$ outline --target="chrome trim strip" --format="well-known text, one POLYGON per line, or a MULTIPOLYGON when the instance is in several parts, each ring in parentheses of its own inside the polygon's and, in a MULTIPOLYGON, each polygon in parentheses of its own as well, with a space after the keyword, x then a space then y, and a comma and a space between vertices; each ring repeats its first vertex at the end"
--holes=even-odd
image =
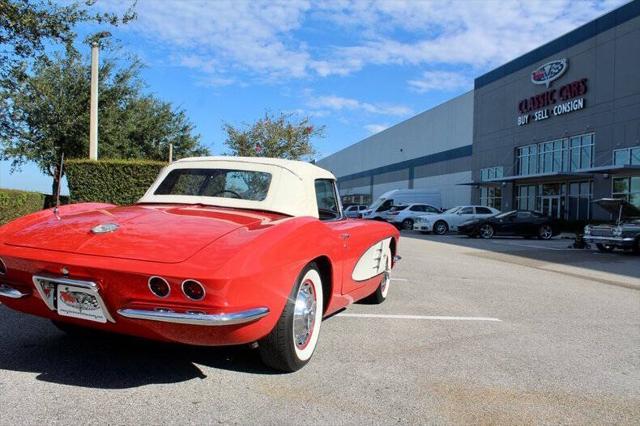
POLYGON ((164 311, 147 310, 139 309, 122 309, 118 310, 118 314, 127 318, 189 325, 208 326, 223 326, 241 324, 254 321, 268 315, 269 309, 265 307, 260 307, 237 312, 218 314, 188 313, 180 313, 164 311))
POLYGON ((56 311, 56 307, 49 303, 47 297, 43 292, 38 280, 49 281, 54 283, 57 285, 69 285, 83 288, 91 291, 96 297, 108 321, 114 323, 116 322, 111 315, 98 291, 99 287, 95 282, 75 280, 67 278, 50 277, 34 275, 32 278, 33 283, 41 298, 50 310, 56 311))
POLYGON ((583 238, 588 241, 589 240, 605 241, 618 242, 630 242, 634 241, 634 237, 623 237, 625 238, 609 236, 611 237, 603 236, 592 236, 588 235, 590 236, 584 236, 583 238))
POLYGON ((0 284, 0 296, 1 296, 14 299, 19 299, 25 297, 29 295, 28 293, 24 293, 19 290, 9 286, 5 284, 0 284))

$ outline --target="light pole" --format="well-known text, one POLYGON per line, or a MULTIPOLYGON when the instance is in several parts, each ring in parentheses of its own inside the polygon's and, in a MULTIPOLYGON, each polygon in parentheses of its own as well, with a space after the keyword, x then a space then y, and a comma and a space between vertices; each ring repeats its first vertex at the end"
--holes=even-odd
POLYGON ((90 101, 90 121, 89 144, 89 158, 92 160, 97 160, 98 156, 98 82, 99 52, 99 44, 96 40, 91 43, 91 83, 90 88, 91 92, 90 101))
POLYGON ((89 158, 92 160, 98 160, 98 91, 99 69, 99 43, 100 39, 108 37, 112 34, 108 32, 102 32, 92 36, 91 47, 91 72, 90 95, 90 118, 89 141, 89 158))

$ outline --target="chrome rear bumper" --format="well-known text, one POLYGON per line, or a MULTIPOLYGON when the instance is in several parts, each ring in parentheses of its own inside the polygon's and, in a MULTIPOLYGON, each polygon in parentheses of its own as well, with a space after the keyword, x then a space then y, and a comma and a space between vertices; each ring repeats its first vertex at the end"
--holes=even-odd
POLYGON ((179 313, 170 311, 158 310, 126 309, 122 309, 118 310, 118 314, 126 318, 163 322, 177 324, 205 326, 223 326, 241 324, 257 320, 265 316, 269 313, 269 309, 265 307, 261 307, 242 311, 221 314, 189 313, 179 313))

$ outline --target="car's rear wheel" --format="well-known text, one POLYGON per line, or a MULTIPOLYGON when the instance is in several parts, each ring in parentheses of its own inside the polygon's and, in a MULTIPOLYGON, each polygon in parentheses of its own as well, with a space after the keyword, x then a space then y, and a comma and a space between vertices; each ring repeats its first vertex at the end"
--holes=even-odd
POLYGON ((385 301, 389 290, 390 281, 390 274, 392 263, 392 259, 390 249, 387 248, 381 260, 386 265, 379 284, 375 291, 369 298, 372 303, 379 304, 385 301))
POLYGON ((290 372, 296 371, 308 363, 316 347, 319 335, 322 318, 323 302, 323 293, 322 282, 317 265, 312 262, 303 269, 287 300, 285 307, 276 325, 269 335, 262 339, 259 343, 259 352, 264 363, 270 367, 281 371, 290 372))
POLYGON ((492 225, 488 224, 483 224, 480 228, 479 234, 482 238, 487 239, 491 239, 494 235, 495 231, 492 225))
POLYGON ((413 230, 414 221, 412 219, 408 218, 402 221, 402 229, 407 230, 413 230))
POLYGON ((541 225, 538 231, 538 236, 540 239, 547 240, 551 239, 553 235, 553 231, 550 225, 541 225))
POLYGON ((448 224, 444 221, 441 220, 436 222, 433 226, 433 232, 437 234, 438 235, 443 235, 447 233, 449 229, 448 224))
POLYGON ((614 249, 614 247, 610 245, 599 243, 597 243, 596 246, 599 252, 612 252, 614 249))

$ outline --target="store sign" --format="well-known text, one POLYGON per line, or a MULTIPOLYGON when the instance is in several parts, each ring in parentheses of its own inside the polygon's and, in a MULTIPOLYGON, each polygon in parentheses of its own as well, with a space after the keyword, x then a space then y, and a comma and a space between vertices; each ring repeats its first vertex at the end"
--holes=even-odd
POLYGON ((568 67, 568 60, 564 58, 562 59, 552 61, 540 66, 531 73, 531 82, 540 85, 544 84, 548 88, 553 81, 561 77, 566 71, 568 67))
POLYGON ((558 89, 552 89, 538 94, 522 100, 518 104, 518 113, 517 122, 518 126, 526 125, 534 121, 540 121, 545 120, 553 116, 561 115, 585 108, 585 100, 583 96, 587 93, 588 87, 588 79, 584 78, 567 84, 562 86, 558 89))

